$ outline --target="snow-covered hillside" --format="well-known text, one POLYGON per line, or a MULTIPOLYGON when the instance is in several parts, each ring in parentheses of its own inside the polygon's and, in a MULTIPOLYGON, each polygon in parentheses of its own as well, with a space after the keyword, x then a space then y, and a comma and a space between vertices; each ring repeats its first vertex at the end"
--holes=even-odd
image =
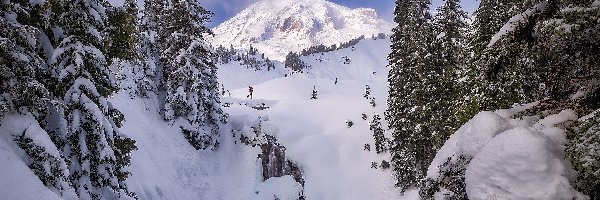
POLYGON ((219 81, 227 87, 232 88, 230 97, 223 98, 223 102, 230 102, 233 106, 225 109, 233 119, 248 115, 259 116, 270 119, 265 123, 275 129, 274 134, 287 149, 287 154, 291 160, 298 162, 302 167, 306 182, 304 193, 308 199, 401 199, 398 189, 394 188, 390 170, 371 169, 371 161, 379 163, 383 160, 389 160, 389 156, 385 154, 378 155, 373 151, 363 150, 364 144, 369 143, 373 146, 373 133, 369 129, 369 122, 374 114, 382 115, 385 110, 387 69, 385 56, 389 50, 389 40, 369 40, 360 41, 353 52, 350 48, 317 55, 300 58, 312 66, 303 73, 290 74, 286 77, 281 74, 287 71, 279 67, 263 76, 262 72, 244 71, 231 74, 237 67, 232 65, 221 66, 218 73, 219 81), (256 102, 266 102, 270 108, 259 111, 238 104, 251 104, 256 102), (366 84, 371 86, 371 96, 376 98, 377 106, 372 107, 364 96, 366 84), (246 99, 248 84, 254 87, 254 100, 246 99), (238 79, 229 78, 234 76, 253 79, 244 86, 238 79), (314 85, 318 93, 317 99, 310 100, 314 85), (347 56, 353 61, 349 64, 344 64, 340 57, 347 56), (347 128, 346 120, 354 121, 354 126, 347 128), (361 119, 361 113, 367 114, 368 120, 361 119), (315 57, 322 57, 324 61, 320 62, 315 57), (337 77, 338 83, 334 84, 337 77))
MULTIPOLYGON (((382 168, 382 162, 391 160, 388 153, 375 154, 373 133, 369 125, 375 114, 382 116, 386 108, 388 71, 386 57, 390 50, 389 39, 364 39, 354 47, 300 57, 309 67, 300 73, 284 68, 282 63, 275 61, 275 69, 256 70, 234 61, 218 66, 218 80, 228 92, 221 98, 225 113, 229 114, 229 123, 221 128, 218 150, 195 150, 179 132, 177 125, 165 123, 159 112, 159 104, 154 97, 147 99, 132 96, 126 91, 119 92, 109 100, 124 114, 125 122, 121 131, 136 141, 138 150, 133 152, 131 165, 127 169, 131 174, 127 182, 129 189, 141 199, 202 199, 233 200, 298 199, 300 195, 308 199, 380 200, 395 199, 419 199, 417 190, 409 190, 403 196, 395 186, 391 169, 382 168), (285 159, 294 162, 301 169, 303 185, 289 175, 264 179, 261 156, 264 146, 244 143, 244 137, 253 138, 257 132, 274 136, 285 151, 285 159), (367 84, 376 105, 372 106, 370 100, 364 97, 367 84), (248 85, 254 88, 253 99, 248 99, 248 85), (317 91, 317 99, 311 99, 313 88, 317 91), (372 150, 365 150, 365 144, 369 144, 372 150)), ((578 120, 570 109, 542 119, 535 117, 514 118, 515 114, 535 104, 510 109, 480 113, 457 131, 444 145, 429 168, 428 177, 436 179, 441 166, 449 157, 453 163, 459 154, 474 157, 466 167, 466 189, 470 198, 485 199, 490 196, 506 199, 587 199, 568 183, 574 176, 570 164, 563 159, 566 136, 561 124, 578 120)), ((25 153, 13 141, 15 137, 25 133, 41 144, 49 143, 49 139, 31 115, 11 115, 2 119, 0 126, 0 159, 0 199, 62 199, 55 193, 46 187, 27 166, 31 162, 25 153)), ((443 191, 436 194, 440 198, 449 191, 443 191)), ((383 120, 383 129, 387 126, 383 120)))
MULTIPOLYGON (((308 199, 403 199, 395 185, 390 169, 371 169, 372 163, 390 159, 388 154, 376 154, 374 150, 363 150, 366 143, 373 145, 373 132, 368 128, 374 114, 383 115, 387 93, 387 72, 385 55, 389 52, 389 39, 378 40, 366 39, 357 44, 355 48, 343 49, 313 56, 309 55, 300 59, 312 66, 303 73, 292 73, 276 62, 276 69, 255 71, 234 62, 219 67, 218 79, 230 93, 222 97, 222 104, 230 104, 223 110, 229 114, 229 123, 221 128, 220 145, 217 151, 206 150, 196 151, 179 132, 177 126, 165 123, 159 113, 158 102, 153 98, 147 99, 131 98, 128 92, 122 91, 109 100, 125 115, 125 122, 121 130, 137 142, 138 150, 133 152, 132 163, 127 169, 132 173, 127 183, 131 191, 136 193, 140 199, 220 199, 224 200, 271 199, 297 199, 301 193, 308 199), (273 135, 285 149, 286 158, 298 164, 305 182, 303 187, 290 176, 273 177, 263 182, 261 162, 257 157, 261 152, 261 147, 242 144, 241 135, 252 136, 259 119, 265 134, 273 135), (366 84, 371 86, 371 95, 377 104, 374 108, 364 96, 366 84), (246 98, 248 85, 255 87, 254 100, 246 98), (261 111, 250 107, 262 103, 269 107, 261 111), (318 90, 318 99, 310 99, 313 86, 318 90), (344 64, 341 56, 346 56, 351 60, 350 64, 344 64), (353 127, 347 127, 346 120, 354 121, 353 127), (367 121, 361 118, 362 112, 368 116, 367 121), (316 58, 321 57, 322 63, 316 58)), ((27 123, 12 123, 16 121, 34 121, 32 117, 13 116, 2 120, 0 145, 1 155, 12 162, 0 165, 1 177, 17 180, 16 175, 23 177, 10 185, 2 185, 1 199, 18 199, 20 193, 29 193, 23 199, 35 199, 42 196, 50 198, 54 195, 26 167, 27 161, 26 156, 12 141, 13 135, 21 134, 27 127, 27 123)), ((416 191, 410 191, 407 195, 416 198, 416 191)))
POLYGON ((350 9, 324 0, 262 0, 253 4, 229 20, 214 28, 215 37, 210 40, 215 47, 221 45, 225 47, 233 46, 239 48, 255 47, 265 54, 269 58, 281 61, 285 59, 285 55, 291 51, 298 52, 306 48, 322 44, 327 45, 339 44, 364 35, 368 37, 381 33, 389 33, 393 25, 381 19, 373 9, 367 8, 350 9))

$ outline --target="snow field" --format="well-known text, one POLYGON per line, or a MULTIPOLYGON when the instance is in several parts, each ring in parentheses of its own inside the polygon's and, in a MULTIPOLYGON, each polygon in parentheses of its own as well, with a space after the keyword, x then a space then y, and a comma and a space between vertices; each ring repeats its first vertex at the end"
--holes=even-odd
MULTIPOLYGON (((304 194, 309 199, 387 199, 418 198, 415 191, 407 192, 405 197, 401 196, 398 189, 393 187, 394 183, 391 170, 371 169, 371 160, 379 163, 383 160, 390 161, 389 154, 377 154, 373 151, 367 151, 363 149, 365 143, 375 144, 368 123, 375 113, 383 116, 387 97, 387 72, 385 56, 389 50, 389 40, 375 40, 367 39, 359 43, 354 52, 350 48, 301 58, 305 62, 313 66, 304 73, 295 73, 273 79, 266 78, 270 73, 260 76, 253 71, 243 70, 237 73, 238 79, 230 80, 231 75, 222 73, 231 71, 227 68, 236 66, 222 66, 219 70, 219 81, 226 87, 236 85, 239 89, 229 91, 231 95, 223 99, 224 102, 235 102, 223 111, 230 114, 231 123, 254 113, 267 119, 263 124, 287 149, 286 156, 300 165, 306 182, 304 194), (371 96, 375 97, 377 106, 373 108, 363 96, 367 83, 371 88, 371 96), (260 111, 239 104, 254 104, 263 100, 270 108, 260 111), (249 84, 254 88, 254 100, 246 99, 249 84), (353 61, 349 64, 342 64, 341 56, 347 56, 353 61), (316 101, 310 99, 314 85, 318 93, 316 101), (238 80, 252 78, 247 85, 239 85, 238 80), (345 121, 350 120, 354 122, 354 126, 348 128, 345 121), (360 119, 363 112, 369 116, 367 120, 360 119), (316 61, 317 57, 322 57, 323 62, 316 61), (339 83, 334 84, 336 77, 339 83)), ((281 65, 276 65, 280 73, 285 73, 281 65)))
MULTIPOLYGON (((161 115, 157 96, 146 99, 131 97, 128 91, 121 91, 108 100, 125 115, 125 122, 120 131, 135 140, 138 150, 133 152, 131 165, 127 169, 131 174, 127 182, 129 189, 143 199, 190 199, 241 200, 254 199, 261 200, 274 198, 287 199, 296 199, 303 188, 289 176, 272 178, 263 182, 259 158, 260 148, 239 144, 239 135, 232 137, 231 129, 242 130, 250 134, 259 117, 263 120, 263 131, 276 136, 287 149, 286 156, 301 166, 306 183, 303 194, 309 199, 401 199, 390 170, 370 169, 371 161, 390 160, 388 155, 362 150, 365 143, 373 143, 373 137, 368 125, 374 113, 383 115, 387 95, 385 57, 389 50, 389 40, 367 40, 357 44, 356 50, 346 49, 324 53, 322 63, 310 56, 301 58, 312 66, 306 73, 292 74, 278 62, 275 70, 257 72, 235 64, 219 66, 219 80, 230 93, 232 97, 224 97, 221 101, 233 103, 224 109, 230 115, 229 123, 221 128, 220 148, 216 151, 198 151, 192 148, 180 132, 178 122, 166 124, 161 115), (375 97, 378 104, 374 109, 363 96, 367 83, 371 88, 371 96, 375 97), (254 100, 246 99, 248 84, 255 88, 254 100), (318 90, 318 100, 309 100, 314 85, 318 90), (261 111, 250 108, 263 103, 269 108, 261 111), (349 64, 343 64, 341 56, 347 56, 353 61, 349 64), (347 128, 346 120, 354 121, 354 127, 347 128), (363 112, 370 117, 366 121, 360 118, 363 112), (336 77, 339 83, 334 84, 336 77)), ((11 162, 0 162, 1 171, 0 176, 11 184, 1 186, 0 199, 60 199, 44 186, 25 164, 27 156, 12 141, 13 135, 21 134, 30 122, 35 122, 32 117, 6 116, 0 127, 0 148, 3 158, 11 162)), ((417 191, 409 191, 406 195, 416 199, 417 191)), ((41 143, 50 139, 31 136, 41 143)))

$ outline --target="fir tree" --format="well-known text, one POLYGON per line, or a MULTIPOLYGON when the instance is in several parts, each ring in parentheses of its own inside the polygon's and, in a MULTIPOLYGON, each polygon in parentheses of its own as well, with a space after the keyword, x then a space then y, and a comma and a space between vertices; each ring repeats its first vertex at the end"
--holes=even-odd
POLYGON ((372 107, 376 107, 376 104, 375 99, 376 98, 372 97, 370 98, 370 102, 369 102, 372 107))
POLYGON ((311 99, 317 99, 317 93, 316 86, 313 86, 312 94, 311 95, 311 99))
POLYGON ((305 63, 301 60, 298 54, 293 52, 289 52, 284 63, 285 67, 297 72, 303 71, 301 70, 305 68, 305 63))
POLYGON ((73 199, 78 198, 73 187, 72 187, 68 178, 69 172, 67 164, 60 154, 57 154, 58 152, 55 147, 48 146, 54 144, 44 144, 32 139, 32 137, 42 137, 41 134, 48 134, 38 126, 34 125, 27 128, 21 135, 15 136, 14 140, 19 148, 23 150, 29 158, 28 166, 33 172, 50 190, 66 199, 73 199), (49 150, 48 148, 53 148, 53 150, 49 150))
POLYGON ((108 16, 108 35, 106 44, 107 48, 107 55, 112 64, 111 67, 115 69, 119 69, 119 75, 117 78, 121 80, 120 87, 130 92, 132 96, 148 97, 149 93, 155 92, 156 85, 153 80, 155 73, 155 50, 152 46, 151 40, 148 36, 147 31, 142 32, 138 25, 140 21, 137 16, 138 12, 136 2, 132 0, 127 0, 122 7, 109 9, 108 16))
POLYGON ((421 82, 425 77, 425 71, 428 64, 430 45, 434 37, 432 34, 431 17, 428 11, 430 0, 412 1, 397 0, 396 4, 394 21, 399 25, 393 29, 391 52, 388 57, 391 69, 388 77, 389 89, 388 108, 386 114, 393 137, 392 156, 391 162, 397 179, 396 186, 400 187, 403 192, 407 189, 417 186, 418 182, 424 177, 429 164, 433 158, 434 152, 431 140, 431 131, 425 126, 429 116, 424 115, 426 102, 431 100, 428 96, 424 96, 421 82))
POLYGON ((365 90, 365 94, 363 96, 367 99, 371 98, 370 97, 371 91, 371 89, 369 85, 366 85, 365 90))
POLYGON ((162 75, 163 65, 160 58, 160 53, 164 50, 165 46, 163 41, 159 36, 163 31, 164 23, 164 10, 166 10, 166 1, 154 0, 144 0, 144 9, 142 10, 143 16, 138 19, 139 29, 139 37, 138 41, 139 45, 138 53, 142 58, 141 62, 142 68, 136 68, 133 72, 134 78, 137 88, 136 92, 137 92, 139 96, 146 97, 149 91, 150 92, 158 93, 158 90, 164 91, 164 88, 159 88, 162 86, 159 82, 162 75))
POLYGON ((386 160, 382 160, 380 166, 381 169, 384 170, 390 168, 390 163, 387 161, 386 160))
POLYGON ((474 14, 475 18, 473 24, 474 31, 470 42, 473 49, 474 55, 480 55, 487 47, 490 40, 511 17, 522 12, 536 2, 540 2, 542 0, 482 0, 474 14))
POLYGON ((354 124, 355 123, 351 120, 346 120, 345 123, 346 123, 348 128, 351 128, 354 124))
POLYGON ((36 53, 36 34, 38 34, 39 30, 31 26, 21 24, 15 21, 9 21, 11 15, 27 15, 25 14, 17 14, 23 12, 22 8, 26 6, 4 1, 0 4, 0 31, 0 50, 0 119, 4 115, 17 111, 20 108, 25 108, 35 116, 41 118, 48 112, 48 108, 50 104, 50 95, 48 89, 39 80, 41 79, 37 75, 43 63, 43 59, 36 53))
MULTIPOLYGON (((505 43, 502 47, 489 48, 490 42, 493 36, 508 22, 510 18, 523 12, 541 0, 520 0, 516 1, 502 0, 485 0, 480 3, 479 7, 475 13, 475 19, 473 25, 473 32, 470 43, 473 54, 469 68, 470 73, 469 82, 472 92, 468 97, 471 101, 470 105, 464 106, 466 110, 490 110, 502 108, 506 108, 515 103, 522 103, 531 101, 539 95, 533 92, 537 86, 533 81, 526 81, 526 79, 533 80, 536 78, 534 74, 527 74, 525 66, 528 61, 519 59, 520 54, 529 54, 527 47, 531 41, 525 41, 533 38, 533 35, 520 34, 518 35, 525 36, 522 41, 505 43)), ((474 114, 472 111, 466 113, 467 118, 474 114)))
POLYGON ((385 143, 386 139, 384 135, 384 131, 382 127, 381 126, 381 119, 378 114, 374 114, 373 119, 369 124, 370 130, 373 131, 373 134, 376 153, 379 154, 384 152, 388 150, 385 143))
POLYGON ((30 113, 37 119, 20 135, 15 136, 14 141, 18 147, 22 149, 29 159, 25 161, 29 168, 49 190, 66 199, 78 198, 69 180, 69 172, 65 161, 52 143, 42 143, 32 140, 32 136, 38 138, 48 134, 39 127, 39 121, 43 120, 50 112, 50 108, 58 102, 50 100, 50 93, 39 75, 45 63, 35 50, 39 43, 36 37, 41 34, 40 30, 32 26, 21 24, 23 22, 38 25, 32 21, 32 6, 26 2, 18 2, 2 1, 0 5, 0 39, 0 120, 3 116, 18 113, 23 114, 30 113), (18 16, 16 20, 12 16, 18 16), (53 148, 53 150, 46 149, 53 148))
POLYGON ((164 31, 160 33, 160 37, 168 47, 161 53, 161 61, 164 65, 161 83, 166 90, 164 112, 165 119, 170 121, 180 118, 186 121, 181 130, 192 146, 197 149, 205 149, 216 144, 218 135, 219 123, 225 120, 220 105, 218 93, 218 83, 216 77, 216 67, 212 59, 212 52, 203 35, 213 33, 204 25, 210 18, 212 13, 206 10, 197 1, 178 0, 173 2, 172 8, 168 10, 161 21, 165 23, 164 31))
POLYGON ((593 117, 585 121, 577 127, 572 139, 567 146, 566 152, 568 156, 572 158, 574 167, 578 172, 577 184, 575 185, 578 190, 592 197, 598 197, 600 194, 600 171, 597 170, 600 168, 600 114, 596 113, 593 117))
POLYGON ((468 199, 466 191, 465 178, 465 174, 466 168, 469 163, 471 159, 466 157, 462 156, 457 156, 449 157, 446 162, 439 166, 438 177, 437 179, 428 178, 425 180, 422 188, 420 188, 419 195, 421 199, 434 199, 435 193, 442 192, 444 199, 457 200, 468 199))
POLYGON ((438 12, 434 19, 434 26, 437 36, 432 45, 432 54, 431 65, 427 67, 426 74, 422 80, 426 89, 423 94, 433 101, 428 101, 425 106, 425 112, 429 119, 426 125, 429 129, 433 137, 435 147, 440 148, 448 137, 461 125, 466 121, 458 121, 458 117, 456 113, 461 112, 460 109, 463 99, 459 96, 458 80, 457 76, 466 65, 467 54, 466 51, 466 33, 468 26, 466 22, 467 14, 461 9, 459 0, 446 0, 444 5, 437 9, 438 12))
POLYGON ((110 8, 107 13, 108 23, 108 29, 107 27, 108 36, 105 45, 107 50, 106 54, 109 61, 115 58, 125 60, 130 60, 138 58, 136 47, 138 43, 137 16, 137 11, 138 13, 136 2, 132 0, 125 0, 123 7, 115 8, 110 8))
POLYGON ((69 168, 70 173, 69 177, 79 197, 87 199, 135 197, 135 195, 127 190, 125 183, 128 173, 123 168, 130 163, 127 158, 131 151, 135 149, 134 141, 121 135, 118 129, 124 117, 105 99, 117 90, 113 72, 109 69, 104 52, 103 42, 106 20, 105 6, 108 2, 93 0, 78 0, 76 1, 60 1, 60 5, 64 8, 64 12, 56 14, 57 24, 62 28, 64 35, 59 37, 60 44, 56 49, 50 60, 50 73, 54 81, 52 94, 63 100, 65 107, 62 114, 66 120, 66 143, 63 152, 69 152, 66 157, 71 164, 69 168))
POLYGON ((376 169, 378 168, 378 163, 376 161, 372 161, 371 164, 371 168, 376 169))

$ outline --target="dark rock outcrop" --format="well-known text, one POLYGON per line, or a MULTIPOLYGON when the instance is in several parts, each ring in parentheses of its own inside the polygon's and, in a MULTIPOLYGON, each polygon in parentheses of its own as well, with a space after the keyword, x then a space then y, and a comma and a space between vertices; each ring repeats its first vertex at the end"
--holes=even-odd
POLYGON ((287 175, 291 176, 299 183, 304 187, 304 181, 301 170, 298 165, 291 161, 286 159, 285 154, 285 147, 278 143, 275 137, 269 135, 265 135, 266 141, 265 143, 261 144, 262 153, 257 156, 261 159, 262 167, 263 181, 268 179, 272 177, 281 177, 287 175))

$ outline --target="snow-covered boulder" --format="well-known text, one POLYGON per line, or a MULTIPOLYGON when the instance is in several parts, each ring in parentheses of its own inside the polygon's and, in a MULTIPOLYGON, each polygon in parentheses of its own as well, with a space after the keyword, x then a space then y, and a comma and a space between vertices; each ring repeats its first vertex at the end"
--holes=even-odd
POLYGON ((485 111, 478 114, 466 124, 466 126, 458 132, 461 136, 457 143, 458 150, 461 154, 469 157, 473 157, 487 144, 492 140, 495 136, 511 127, 507 120, 496 114, 492 112, 485 111))
POLYGON ((441 198, 445 195, 467 195, 469 199, 587 199, 587 197, 576 191, 572 186, 569 179, 572 175, 572 168, 564 158, 564 152, 566 141, 566 133, 564 125, 578 118, 572 110, 565 110, 559 113, 541 118, 533 116, 526 116, 519 118, 512 118, 515 114, 524 110, 519 108, 489 112, 482 112, 478 114, 465 124, 447 140, 437 154, 429 168, 427 176, 430 185, 422 189, 428 192, 432 192, 430 186, 438 188, 435 183, 439 183, 439 190, 434 195, 441 198), (454 177, 445 177, 443 174, 449 170, 464 173, 464 183, 447 183, 447 178, 460 181, 454 177), (459 186, 464 188, 451 191, 445 191, 450 187, 459 186), (466 164, 461 164, 466 159, 466 164))
POLYGON ((525 128, 514 128, 498 135, 473 158, 467 167, 465 178, 466 188, 469 199, 564 199, 572 199, 579 195, 571 186, 566 176, 566 170, 555 144, 544 134, 536 130, 525 128))
POLYGON ((448 139, 438 152, 428 170, 428 178, 437 178, 437 174, 439 170, 439 166, 443 164, 447 159, 448 157, 452 157, 456 155, 462 155, 469 158, 472 158, 487 144, 497 135, 511 128, 510 124, 498 114, 491 112, 485 111, 478 114, 465 124, 454 134, 448 139))

